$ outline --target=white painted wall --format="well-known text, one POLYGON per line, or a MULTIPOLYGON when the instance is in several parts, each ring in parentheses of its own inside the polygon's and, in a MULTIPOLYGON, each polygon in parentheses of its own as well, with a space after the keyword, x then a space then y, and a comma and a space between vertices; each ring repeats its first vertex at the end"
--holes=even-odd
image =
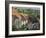
MULTIPOLYGON (((0 38, 5 38, 5 0, 0 0, 0 38)), ((46 33, 45 33, 45 36, 28 36, 28 37, 15 37, 15 38, 46 38, 46 33)), ((23 1, 33 1, 33 2, 45 2, 46 0, 23 0, 23 1)), ((46 28, 45 28, 45 32, 46 32, 46 28)), ((20 1, 20 0, 17 0, 17 1, 20 1)), ((46 6, 45 6, 45 9, 46 9, 46 6)), ((45 16, 46 16, 46 13, 45 13, 45 16)), ((22 0, 21 1, 22 1, 22 0)), ((45 19, 46 19, 46 18, 45 19)), ((45 21, 46 21, 46 20, 45 21)), ((46 24, 45 25, 46 25, 46 24)), ((45 27, 46 27, 46 26, 45 27)))

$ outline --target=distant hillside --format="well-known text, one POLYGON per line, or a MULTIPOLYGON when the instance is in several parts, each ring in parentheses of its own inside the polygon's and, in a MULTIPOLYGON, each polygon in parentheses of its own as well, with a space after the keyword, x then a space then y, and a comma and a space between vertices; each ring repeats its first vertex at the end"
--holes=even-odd
POLYGON ((35 16, 40 15, 40 9, 38 8, 33 8, 21 7, 16 7, 15 9, 18 13, 22 13, 31 15, 35 16))

